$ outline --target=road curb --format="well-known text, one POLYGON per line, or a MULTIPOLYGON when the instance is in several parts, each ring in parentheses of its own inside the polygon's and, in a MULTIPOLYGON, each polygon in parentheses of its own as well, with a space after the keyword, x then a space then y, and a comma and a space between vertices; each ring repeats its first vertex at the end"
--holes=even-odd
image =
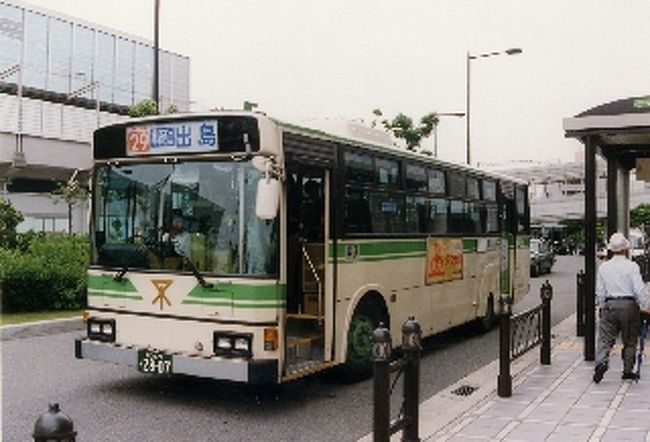
POLYGON ((17 339, 63 333, 74 331, 79 331, 83 330, 84 326, 83 320, 79 317, 70 318, 51 320, 33 322, 22 324, 1 326, 0 331, 0 341, 7 341, 17 339))

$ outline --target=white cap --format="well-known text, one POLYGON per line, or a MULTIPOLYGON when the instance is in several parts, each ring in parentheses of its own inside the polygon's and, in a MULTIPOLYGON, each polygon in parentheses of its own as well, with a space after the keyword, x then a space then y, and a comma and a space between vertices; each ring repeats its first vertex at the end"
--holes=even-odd
POLYGON ((612 234, 609 241, 608 248, 613 252, 620 252, 629 249, 630 245, 629 241, 625 237, 622 233, 618 232, 612 234))

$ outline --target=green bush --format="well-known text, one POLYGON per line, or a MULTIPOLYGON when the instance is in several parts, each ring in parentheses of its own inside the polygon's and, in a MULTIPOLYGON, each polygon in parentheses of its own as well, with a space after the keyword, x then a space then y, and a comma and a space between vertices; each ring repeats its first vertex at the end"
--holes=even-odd
POLYGON ((86 268, 88 264, 89 243, 87 236, 50 236, 34 235, 22 244, 25 249, 0 249, 0 277, 3 281, 3 296, 2 303, 4 312, 27 312, 32 311, 78 309, 85 305, 86 280, 86 268))

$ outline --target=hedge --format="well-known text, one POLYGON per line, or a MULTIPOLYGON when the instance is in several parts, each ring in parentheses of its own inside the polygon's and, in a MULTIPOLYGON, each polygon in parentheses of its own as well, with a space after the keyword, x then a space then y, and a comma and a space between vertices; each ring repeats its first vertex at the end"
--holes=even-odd
POLYGON ((0 280, 2 284, 2 306, 4 312, 28 312, 33 311, 79 309, 85 305, 86 281, 86 272, 89 256, 89 243, 87 236, 54 236, 32 235, 24 246, 14 249, 0 249, 0 280))

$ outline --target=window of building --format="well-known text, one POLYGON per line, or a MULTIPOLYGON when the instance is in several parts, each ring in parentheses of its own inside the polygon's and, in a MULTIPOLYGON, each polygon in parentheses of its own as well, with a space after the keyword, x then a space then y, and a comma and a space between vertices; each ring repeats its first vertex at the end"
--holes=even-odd
MULTIPOLYGON (((21 56, 22 26, 23 28, 22 17, 22 10, 11 5, 0 3, 0 21, 2 24, 2 32, 0 32, 0 48, 3 48, 0 52, 0 72, 20 63, 21 56)), ((12 75, 4 77, 2 81, 17 83, 19 76, 17 72, 12 75)))
POLYGON ((153 97, 153 65, 154 51, 151 46, 140 44, 136 44, 136 57, 135 64, 138 68, 134 70, 134 102, 137 103, 143 100, 148 99, 153 97))
POLYGON ((66 94, 70 92, 70 81, 71 77, 70 66, 72 54, 72 23, 54 18, 49 18, 49 64, 47 84, 47 89, 56 92, 66 94))
POLYGON ((30 49, 25 51, 25 57, 24 74, 23 78, 25 86, 41 89, 46 89, 46 76, 48 68, 47 57, 47 19, 44 15, 25 10, 25 47, 30 49))
POLYGON ((96 39, 97 48, 96 53, 94 79, 100 83, 99 96, 101 101, 113 102, 113 72, 115 60, 114 36, 101 32, 97 32, 96 39))
MULTIPOLYGON (((94 31, 86 27, 77 25, 74 29, 72 64, 72 90, 75 91, 93 82, 93 75, 94 41, 94 31)), ((86 98, 93 99, 96 91, 90 90, 81 96, 86 98)))
POLYGON ((115 91, 114 101, 118 104, 128 106, 133 105, 133 76, 135 52, 135 45, 133 41, 128 40, 121 38, 117 38, 117 62, 116 66, 115 91))

